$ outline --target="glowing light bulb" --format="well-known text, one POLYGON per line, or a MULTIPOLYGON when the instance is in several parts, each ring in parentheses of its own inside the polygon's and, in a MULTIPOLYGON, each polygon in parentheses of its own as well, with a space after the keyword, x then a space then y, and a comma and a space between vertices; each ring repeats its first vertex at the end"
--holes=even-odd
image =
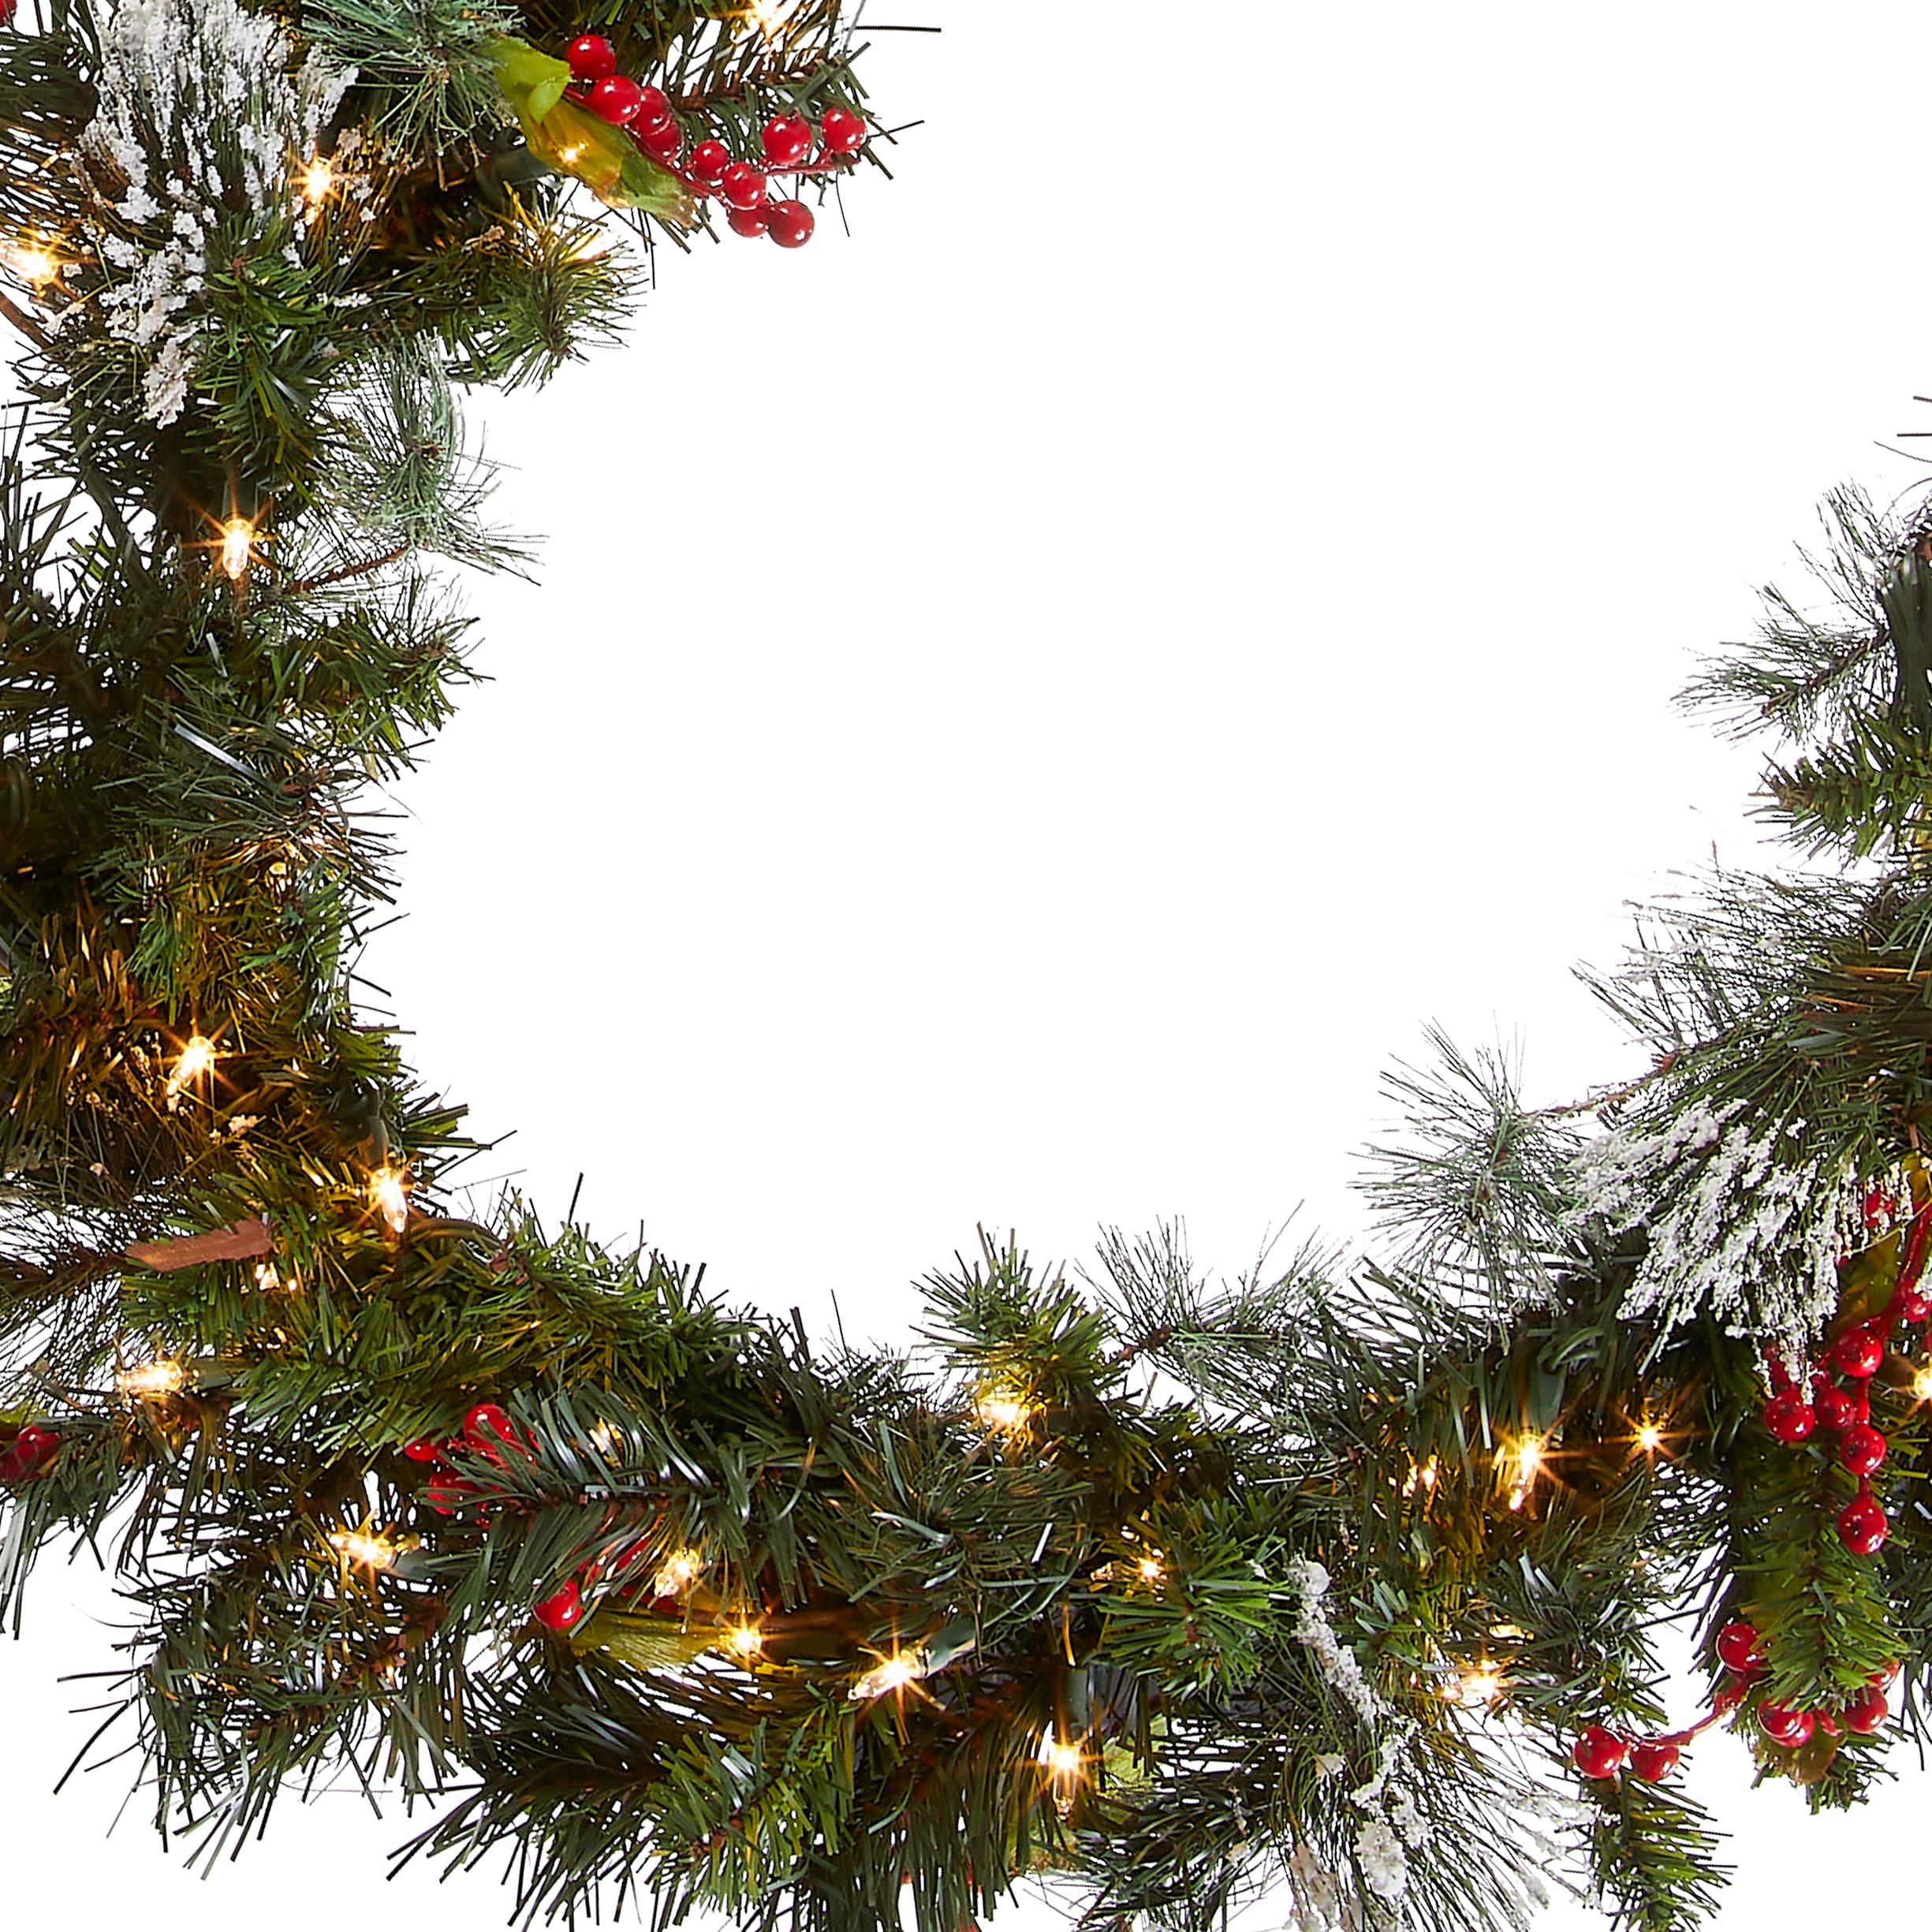
POLYGON ((255 533, 253 523, 249 520, 238 516, 230 517, 221 527, 219 566, 231 581, 240 581, 252 563, 255 533))
POLYGON ((701 1572, 702 1563, 698 1553, 688 1548, 670 1553, 655 1576, 652 1587, 655 1595, 662 1598, 678 1598, 690 1587, 701 1572))
POLYGON ((166 1092, 176 1095, 192 1082, 211 1071, 218 1058, 213 1042, 196 1032, 185 1042, 166 1083, 166 1092))
POLYGON ((1916 1400, 1922 1401, 1932 1401, 1932 1362, 1929 1362, 1917 1371, 1911 1385, 1911 1393, 1916 1400))
POLYGON ((609 1456, 619 1446, 621 1441, 620 1432, 608 1421, 600 1421, 590 1430, 591 1440, 602 1454, 609 1456))
POLYGON ((921 1652, 896 1652, 856 1679, 849 1695, 852 1701, 867 1701, 906 1688, 926 1673, 921 1652))
POLYGON ((397 1549, 385 1539, 359 1531, 336 1531, 328 1539, 332 1546, 347 1561, 362 1563, 375 1571, 392 1568, 396 1558, 397 1549))
POLYGON ((1419 1466, 1412 1465, 1403 1487, 1403 1494, 1412 1497, 1419 1490, 1432 1490, 1438 1476, 1438 1460, 1432 1456, 1426 1464, 1419 1466))
POLYGON ((5 250, 4 259, 7 267, 38 292, 57 278, 63 265, 59 258, 43 244, 31 240, 12 244, 5 250))
POLYGON ((401 1169, 385 1166, 370 1176, 369 1194, 372 1206, 379 1212, 392 1233, 401 1234, 407 1226, 409 1212, 404 1173, 401 1169))
POLYGON ((185 1384, 185 1372, 178 1361, 156 1360, 118 1372, 116 1387, 121 1394, 133 1399, 163 1399, 178 1393, 185 1384))
POLYGON ((1639 1428, 1635 1438, 1639 1449, 1647 1453, 1654 1453, 1662 1447, 1664 1436, 1662 1430, 1653 1422, 1646 1421, 1639 1428))
POLYGON ((317 155, 308 163, 303 172, 301 190, 304 197, 312 207, 325 199, 334 185, 335 176, 332 164, 326 157, 317 155))
POLYGON ((741 1624, 728 1628, 725 1635, 725 1647, 742 1661, 748 1662, 763 1650, 763 1638, 762 1632, 755 1625, 741 1624))
POLYGON ((1136 1566, 1138 1572, 1143 1580, 1151 1584, 1158 1583, 1166 1576, 1165 1565, 1157 1555, 1150 1554, 1139 1558, 1136 1566))
POLYGON ((1508 1453, 1508 1460, 1513 1466, 1513 1481, 1508 1507, 1512 1511, 1520 1510, 1527 1498, 1536 1478, 1543 1470, 1546 1439, 1538 1434, 1524 1435, 1508 1453))
POLYGON ((983 1425, 997 1430, 1011 1432, 1026 1427, 1032 1415, 1031 1407, 1020 1397, 998 1391, 988 1391, 977 1398, 973 1405, 972 1413, 983 1425))
POLYGON ((1490 1660, 1483 1659, 1475 1665, 1464 1667, 1460 1673, 1455 1691, 1450 1694, 1464 1706, 1491 1706, 1502 1693, 1503 1682, 1501 1668, 1490 1660))

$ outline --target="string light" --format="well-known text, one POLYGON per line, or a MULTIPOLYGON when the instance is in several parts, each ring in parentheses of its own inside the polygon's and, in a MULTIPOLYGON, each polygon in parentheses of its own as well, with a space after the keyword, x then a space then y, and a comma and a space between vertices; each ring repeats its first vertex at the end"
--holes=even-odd
POLYGON ((1514 1481, 1508 1505, 1512 1512, 1521 1509, 1538 1475, 1543 1470, 1546 1438, 1532 1434, 1522 1438, 1508 1455, 1514 1464, 1514 1481))
POLYGON ((1465 1706, 1493 1705, 1502 1692, 1503 1680, 1501 1666, 1486 1658, 1473 1665, 1465 1665, 1460 1673, 1455 1688, 1445 1693, 1465 1706))
POLYGON ((397 1553, 396 1547, 383 1538, 359 1531, 334 1532, 329 1539, 330 1544, 346 1561, 362 1563, 373 1570, 383 1570, 393 1567, 397 1553))
POLYGON ((170 1095, 177 1094, 191 1083, 211 1071, 216 1063, 218 1055, 213 1042, 196 1031, 185 1042, 166 1083, 166 1090, 170 1095))
POLYGON ((766 38, 773 37, 783 23, 786 0, 752 0, 748 9, 748 17, 766 38))
POLYGON ((591 1440, 601 1453, 608 1456, 617 1449, 621 1441, 620 1432, 609 1421, 600 1421, 590 1430, 591 1440))
POLYGON ((1419 1466, 1412 1464, 1402 1491, 1404 1496, 1414 1496, 1419 1489, 1432 1490, 1438 1479, 1439 1470, 1438 1459, 1432 1456, 1426 1464, 1419 1466))
POLYGON ((762 1632, 754 1624, 740 1624, 732 1627, 726 1631, 724 1640, 725 1647, 742 1661, 748 1662, 762 1652, 764 1639, 762 1632))
POLYGON ((897 1651, 883 1659, 856 1680, 849 1695, 852 1701, 867 1701, 906 1688, 926 1674, 927 1667, 922 1651, 897 1651))
POLYGON ((318 155, 308 162, 304 171, 301 186, 302 195, 312 208, 325 199, 334 185, 335 175, 331 162, 325 157, 318 155))
POLYGON ((385 1165, 370 1176, 369 1195, 371 1205, 379 1212, 392 1233, 401 1234, 407 1226, 409 1213, 403 1170, 385 1165))
POLYGON ((185 1385, 185 1373, 179 1362, 159 1359, 118 1372, 116 1380, 117 1390, 124 1396, 135 1399, 162 1399, 177 1394, 185 1385))
POLYGON ((1086 1759, 1081 1745, 1058 1739, 1050 1728, 1043 1732, 1039 1755, 1041 1764, 1047 1770, 1056 1788, 1056 1807, 1064 1818, 1072 1809, 1076 1787, 1083 1773, 1086 1759))
POLYGON ((49 248, 35 241, 29 240, 8 244, 2 257, 7 267, 38 292, 58 278, 64 263, 49 248))
POLYGON ((702 1572, 702 1561, 698 1552, 689 1549, 681 1549, 671 1553, 655 1575, 652 1586, 654 1594, 660 1598, 677 1598, 690 1587, 702 1572))
POLYGON ((252 561, 255 532, 254 524, 247 518, 235 515, 222 524, 219 548, 219 567, 232 582, 240 582, 252 561))
POLYGON ((1663 1430, 1655 1423, 1647 1420, 1639 1426, 1635 1438, 1639 1449, 1647 1453, 1654 1453, 1662 1448, 1664 1439, 1663 1430))
POLYGON ((1911 1391, 1915 1400, 1921 1401, 1932 1401, 1932 1362, 1929 1362, 1917 1371, 1911 1385, 1911 1391))
POLYGON ((1158 1583, 1166 1576, 1165 1565, 1158 1556, 1151 1553, 1139 1558, 1136 1567, 1141 1579, 1150 1584, 1158 1583))
POLYGON ((1032 1408, 1024 1399, 1005 1392, 989 1391, 980 1395, 973 1404, 972 1413, 983 1425, 998 1430, 1012 1431, 1024 1428, 1031 1419, 1032 1408))

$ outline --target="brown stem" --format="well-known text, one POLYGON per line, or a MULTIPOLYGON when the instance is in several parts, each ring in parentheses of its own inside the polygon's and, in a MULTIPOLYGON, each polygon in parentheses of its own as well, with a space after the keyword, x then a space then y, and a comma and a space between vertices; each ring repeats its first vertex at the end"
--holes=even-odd
POLYGON ((0 315, 43 351, 51 351, 52 339, 38 322, 3 293, 0 293, 0 315))
POLYGON ((405 558, 409 554, 412 546, 405 543, 379 556, 312 577, 297 580, 285 587, 285 594, 292 595, 306 595, 319 588, 366 575, 405 558))

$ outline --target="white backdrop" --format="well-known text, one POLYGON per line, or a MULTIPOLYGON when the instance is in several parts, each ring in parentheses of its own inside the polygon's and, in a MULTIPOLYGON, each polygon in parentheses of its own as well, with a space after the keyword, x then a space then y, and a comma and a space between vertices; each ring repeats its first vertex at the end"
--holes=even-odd
MULTIPOLYGON (((1386 1123, 1375 1076, 1436 1018, 1470 1046, 1523 1035, 1531 1095, 1561 1102, 1639 1065, 1568 975, 1621 945, 1624 901, 1709 856, 1745 857, 1754 763, 1669 708, 1699 649, 1751 627, 1756 583, 1799 580, 1791 550, 1826 487, 1850 476, 1889 496, 1916 472, 1878 449, 1931 377, 1915 198, 1921 136, 1904 80, 1926 40, 1919 9, 1624 6, 1083 8, 1049 0, 873 0, 944 35, 881 35, 867 71, 888 117, 927 117, 876 181, 796 255, 737 241, 665 265, 625 349, 486 413, 505 523, 546 535, 539 584, 479 587, 480 686, 400 800, 406 914, 364 963, 415 1038, 419 1066, 508 1142, 476 1174, 517 1174, 554 1221, 583 1170, 582 1218, 613 1240, 637 1229, 731 1296, 896 1338, 915 1317, 911 1283, 988 1225, 1052 1259, 1090 1255, 1097 1226, 1184 1214, 1200 1260, 1233 1272, 1284 1217, 1356 1240, 1355 1152, 1386 1123)), ((422 1928, 493 1924, 509 1901, 485 1876, 381 1889, 381 1852, 404 1833, 349 1795, 326 1796, 202 1889, 158 1848, 111 1769, 55 1800, 47 1788, 84 1732, 55 1675, 106 1663, 112 1600, 81 1569, 43 1577, 22 1643, 0 1650, 0 1803, 20 1884, 69 1920, 162 1931, 266 1916, 290 1931, 401 1911, 422 1928)), ((1912 1897, 1887 1852, 1931 1790, 1915 1773, 1859 1818, 1807 1824, 1788 1788, 1749 1794, 1744 1747, 1712 1736, 1688 1773, 1737 1837, 1725 1932, 1841 1909, 1847 1869, 1869 1868, 1864 1908, 1912 1897)))

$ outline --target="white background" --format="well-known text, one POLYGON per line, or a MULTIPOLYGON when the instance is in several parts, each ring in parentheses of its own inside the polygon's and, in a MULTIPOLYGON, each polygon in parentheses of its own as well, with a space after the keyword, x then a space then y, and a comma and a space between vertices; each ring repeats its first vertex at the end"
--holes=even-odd
MULTIPOLYGON (((625 348, 484 416, 507 524, 546 535, 539 584, 481 587, 478 688, 401 800, 405 920, 370 951, 430 1083, 470 1100, 479 1131, 517 1135, 475 1172, 518 1174, 554 1222, 583 1170, 582 1218, 699 1261, 726 1296, 893 1339, 914 1318, 916 1277, 1009 1226, 1043 1259, 1091 1255, 1097 1226, 1185 1214, 1199 1260, 1233 1272, 1283 1218, 1357 1242, 1356 1151, 1386 1124, 1375 1080, 1437 1018, 1468 1046, 1524 1036, 1531 1096, 1558 1102, 1642 1065, 1568 975, 1624 940, 1623 903, 1709 856, 1745 857, 1753 759, 1669 709, 1700 648, 1749 631, 1757 583, 1792 583, 1818 495, 1848 476, 1889 497, 1916 474, 1875 442, 1932 416, 1921 233, 1923 13, 1903 6, 1343 7, 873 0, 944 35, 882 35, 867 67, 882 115, 925 124, 805 251, 738 241, 671 255, 625 348)), ((380 1886, 401 1822, 330 1795, 200 1888, 130 1815, 106 1841, 123 1770, 47 1795, 84 1729, 56 1674, 106 1664, 112 1600, 81 1572, 49 1571, 1 1668, 0 1816, 36 1914, 158 1932, 261 1917, 293 1930, 377 1913, 468 1930, 508 1909, 490 1876, 380 1886)), ((1893 1854, 1927 1791, 1915 1772, 1858 1818, 1808 1823, 1788 1788, 1749 1794, 1743 1746, 1710 1737, 1688 1773, 1737 1837, 1726 1931, 1917 1901, 1893 1854)))

